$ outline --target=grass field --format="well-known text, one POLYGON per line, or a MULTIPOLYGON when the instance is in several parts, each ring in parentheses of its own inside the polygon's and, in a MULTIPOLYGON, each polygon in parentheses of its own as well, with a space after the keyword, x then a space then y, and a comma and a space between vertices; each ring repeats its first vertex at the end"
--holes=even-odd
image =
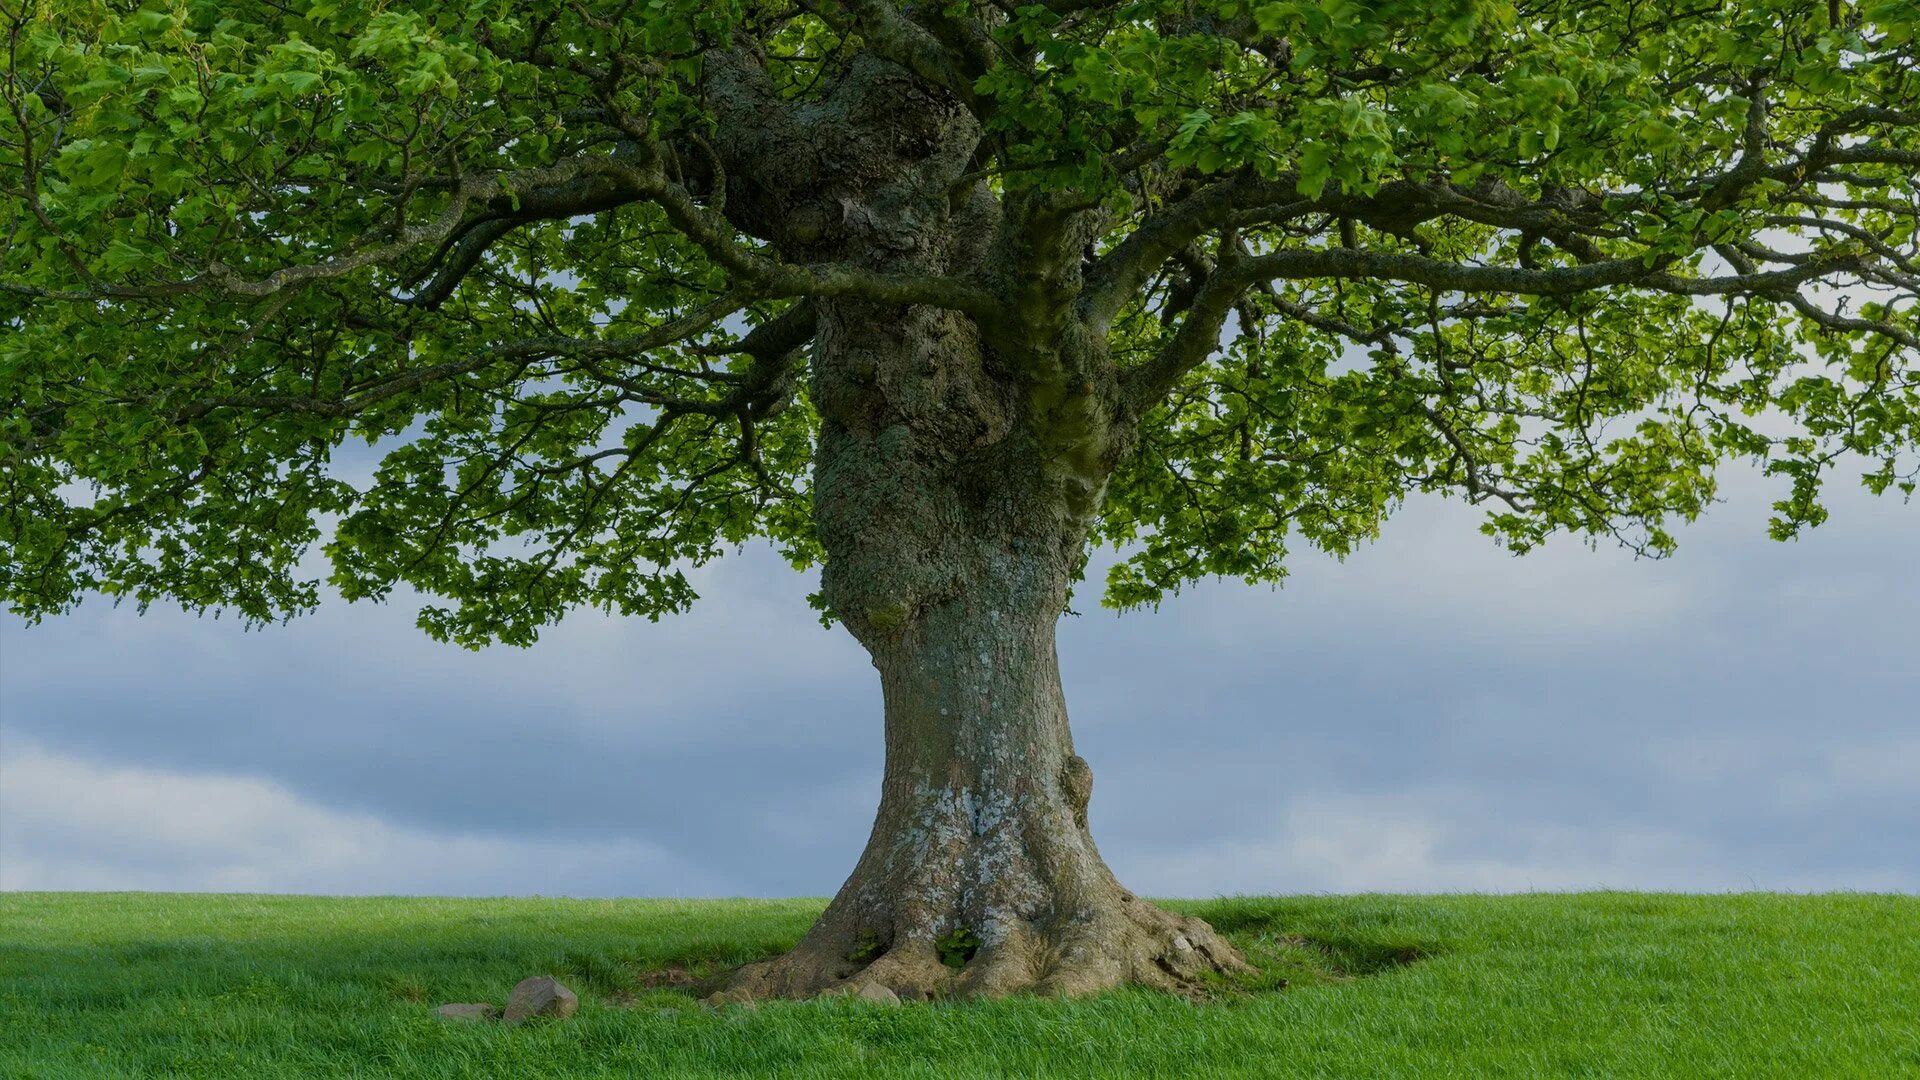
POLYGON ((673 981, 780 949, 803 932, 819 901, 478 900, 121 894, 0 894, 0 1077, 360 1077, 479 1078, 602 1077, 1850 1077, 1920 1076, 1920 899, 1864 895, 1590 895, 1246 898, 1174 905, 1209 917, 1265 966, 1262 978, 1199 1003, 1134 991, 1069 1003, 1036 1000, 891 1006, 835 1001, 708 1009, 673 981), (451 1025, 428 1015, 436 1002, 502 1000, 513 981, 531 973, 555 973, 582 995, 575 1019, 516 1027, 451 1025))

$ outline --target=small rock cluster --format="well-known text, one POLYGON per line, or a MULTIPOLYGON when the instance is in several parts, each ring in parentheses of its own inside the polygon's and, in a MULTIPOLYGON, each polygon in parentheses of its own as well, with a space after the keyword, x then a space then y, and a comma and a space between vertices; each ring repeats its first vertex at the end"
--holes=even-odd
POLYGON ((485 1003, 452 1003, 439 1006, 433 1013, 441 1019, 459 1022, 479 1022, 500 1021, 510 1024, 517 1024, 535 1017, 562 1019, 572 1016, 578 1009, 578 998, 572 991, 550 976, 534 976, 523 980, 512 989, 504 1009, 485 1003))

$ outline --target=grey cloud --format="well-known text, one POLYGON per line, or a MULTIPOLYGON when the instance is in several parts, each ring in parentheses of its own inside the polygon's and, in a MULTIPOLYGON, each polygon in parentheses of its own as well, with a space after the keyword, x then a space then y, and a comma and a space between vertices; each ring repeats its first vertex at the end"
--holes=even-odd
MULTIPOLYGON (((1341 563, 1303 552, 1282 591, 1206 582, 1149 614, 1114 618, 1085 591, 1060 635, 1079 748, 1097 770, 1093 823, 1109 859, 1138 888, 1163 893, 1381 888, 1674 887, 1920 887, 1920 781, 1919 664, 1920 567, 1911 556, 1920 510, 1843 494, 1832 524, 1789 546, 1764 540, 1765 488, 1736 474, 1727 506, 1684 535, 1679 557, 1652 564, 1566 542, 1515 562, 1476 535, 1472 510, 1421 501, 1405 509, 1380 543, 1341 563)), ((427 883, 452 892, 530 891, 543 863, 581 892, 828 893, 851 864, 869 824, 879 765, 879 697, 870 666, 841 631, 820 631, 802 598, 810 585, 758 548, 702 571, 703 601, 692 614, 653 625, 577 615, 532 650, 465 653, 424 639, 405 608, 335 605, 293 625, 244 634, 233 624, 94 606, 36 628, 0 626, 0 729, 83 784, 129 769, 159 778, 140 789, 160 803, 186 789, 166 777, 262 784, 287 806, 281 827, 325 836, 337 820, 372 822, 392 834, 320 884, 346 891, 378 891, 427 837, 458 838, 461 866, 445 865, 427 883)), ((158 868, 113 830, 75 833, 44 817, 1 823, 7 859, 44 885, 161 880, 186 888, 245 878, 252 848, 197 855, 161 844, 158 868)), ((21 766, 0 757, 0 784, 21 766)))

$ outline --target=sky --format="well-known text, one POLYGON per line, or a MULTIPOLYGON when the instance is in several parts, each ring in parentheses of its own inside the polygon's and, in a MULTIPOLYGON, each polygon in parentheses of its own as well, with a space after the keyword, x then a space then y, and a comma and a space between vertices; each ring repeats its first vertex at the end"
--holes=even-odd
MULTIPOLYGON (((1303 550, 1284 589, 1205 582, 1151 612, 1115 615, 1083 596, 1059 631, 1076 747, 1094 768, 1093 832, 1121 879, 1148 895, 1624 889, 1920 891, 1920 508, 1835 487, 1832 522, 1787 545, 1765 538, 1770 481, 1732 468, 1719 505, 1661 562, 1564 539, 1517 559, 1477 534, 1474 508, 1429 499, 1408 504, 1377 542, 1343 562, 1303 550)), ((578 613, 530 648, 467 652, 424 637, 407 605, 325 603, 317 614, 260 630, 156 607, 145 615, 97 601, 35 627, 0 615, 0 887, 455 895, 766 896, 830 894, 852 866, 872 819, 881 769, 879 688, 871 666, 843 630, 821 628, 803 598, 814 586, 765 549, 751 548, 699 570, 696 609, 658 624, 578 613)))

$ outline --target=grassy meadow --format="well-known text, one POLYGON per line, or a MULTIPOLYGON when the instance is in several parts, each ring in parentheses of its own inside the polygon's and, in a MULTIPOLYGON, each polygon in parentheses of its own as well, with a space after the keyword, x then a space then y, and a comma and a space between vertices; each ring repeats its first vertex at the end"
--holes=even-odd
POLYGON ((1198 1001, 1134 991, 1069 1002, 1032 999, 888 1006, 841 1000, 709 1009, 693 996, 700 978, 790 945, 822 906, 819 900, 745 901, 363 898, 233 895, 0 893, 0 1077, 434 1078, 633 1077, 1195 1077, 1920 1077, 1920 898, 1867 895, 1662 895, 1629 893, 1241 898, 1171 904, 1206 916, 1247 950, 1263 973, 1198 1001), (448 1024, 429 1015, 438 1002, 503 1001, 508 987, 528 974, 556 974, 582 997, 576 1018, 514 1027, 448 1024))

